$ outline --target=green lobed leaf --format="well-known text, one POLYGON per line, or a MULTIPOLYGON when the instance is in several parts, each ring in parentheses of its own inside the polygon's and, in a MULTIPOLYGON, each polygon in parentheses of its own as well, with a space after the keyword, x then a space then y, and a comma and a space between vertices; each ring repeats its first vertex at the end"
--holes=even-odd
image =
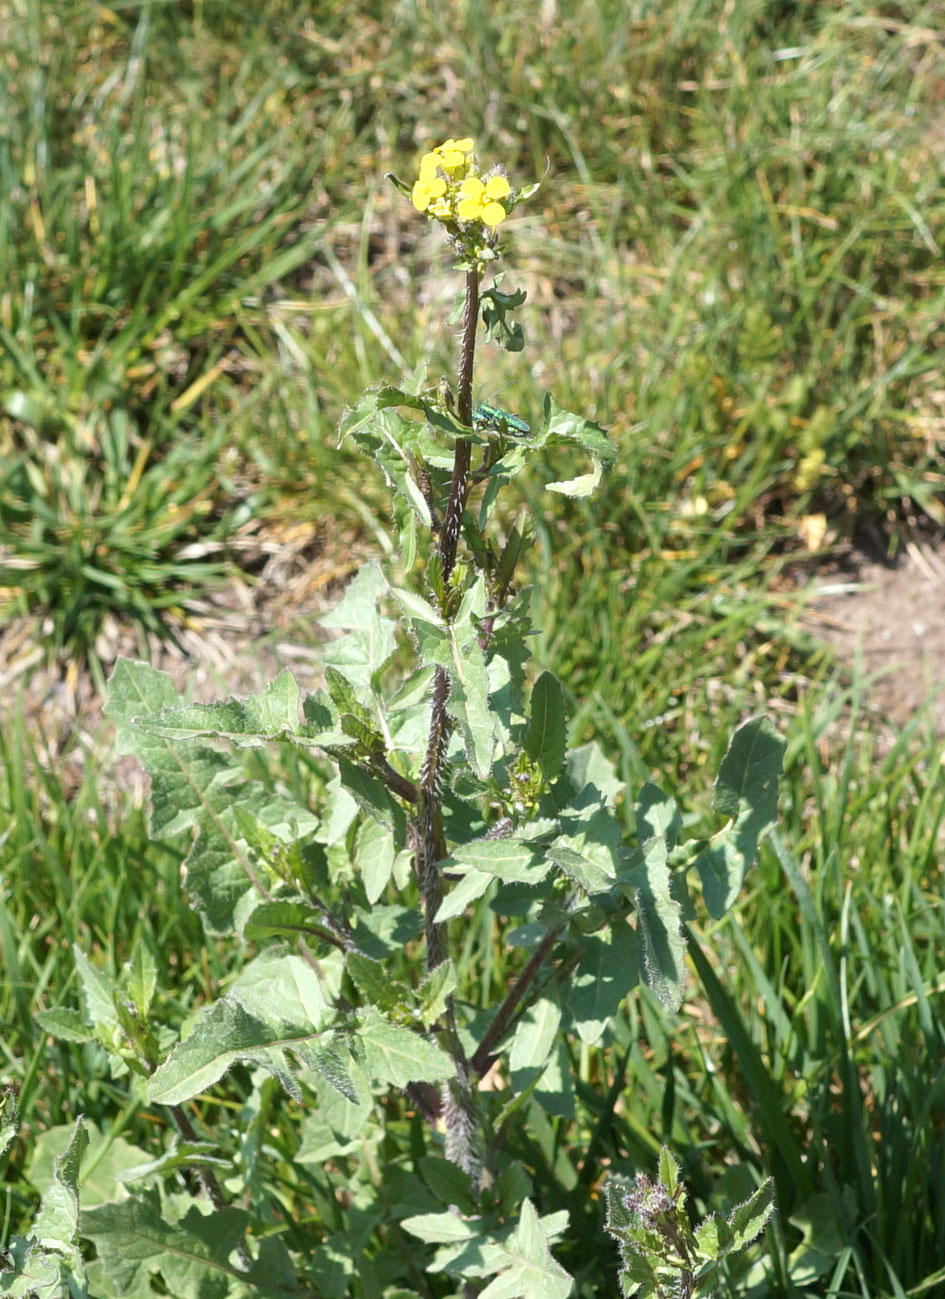
POLYGON ((680 1166, 668 1147, 664 1145, 660 1151, 658 1167, 658 1180, 674 1200, 677 1211, 682 1208, 687 1198, 684 1185, 681 1189, 681 1193, 677 1193, 677 1188, 681 1187, 680 1166))
POLYGON ((43 1196, 40 1208, 26 1237, 14 1237, 7 1245, 14 1264, 13 1271, 0 1270, 0 1293, 12 1299, 28 1299, 32 1297, 56 1299, 65 1291, 75 1299, 85 1299, 88 1293, 85 1267, 79 1242, 79 1168, 89 1141, 83 1119, 79 1117, 73 1126, 68 1145, 61 1156, 55 1158, 52 1182, 43 1196))
POLYGON ((426 978, 421 984, 417 992, 417 1011, 421 1022, 425 1028, 429 1029, 438 1021, 445 1011, 449 997, 455 992, 458 986, 458 977, 453 961, 448 959, 443 961, 426 978))
POLYGON ((613 462, 616 452, 605 431, 600 426, 580 415, 558 407, 549 393, 544 396, 544 434, 547 440, 562 442, 575 442, 589 452, 606 468, 613 462))
POLYGON ((245 698, 232 698, 209 704, 190 704, 167 707, 137 720, 137 725, 152 734, 171 740, 192 739, 211 736, 224 739, 237 746, 257 747, 270 740, 293 734, 299 730, 299 688, 289 670, 284 670, 259 693, 245 698))
POLYGON ((87 1024, 110 1031, 119 1025, 114 1003, 114 998, 119 992, 117 981, 108 972, 99 969, 90 962, 78 945, 73 944, 73 954, 79 979, 81 999, 87 1024))
POLYGON ((146 1022, 157 983, 157 967, 152 953, 142 939, 135 942, 131 960, 124 966, 128 991, 140 1019, 146 1022))
POLYGON ((511 317, 511 313, 523 304, 527 295, 525 290, 517 290, 511 293, 502 292, 494 282, 489 288, 482 291, 480 302, 486 340, 495 342, 500 346, 511 352, 518 352, 524 349, 524 334, 521 324, 511 317))
POLYGON ((548 855, 587 895, 606 893, 613 887, 619 875, 622 827, 594 785, 587 785, 577 803, 563 809, 559 822, 561 831, 548 848, 548 855))
POLYGON ((725 1250, 725 1254, 739 1251, 756 1239, 773 1215, 775 1206, 773 1179, 768 1178, 748 1201, 735 1207, 727 1219, 732 1235, 731 1241, 725 1250))
POLYGON ((401 1225, 406 1231, 427 1243, 436 1244, 449 1244, 471 1240, 478 1235, 478 1225, 465 1219, 450 1211, 439 1213, 430 1213, 410 1216, 401 1220, 401 1225))
POLYGON ((399 1007, 409 1004, 411 997, 409 987, 392 979, 382 963, 356 951, 347 954, 345 965, 347 972, 367 1004, 375 1006, 382 1012, 391 1012, 399 1007))
POLYGON ((378 821, 370 819, 364 821, 358 830, 355 843, 354 858, 362 876, 368 900, 372 905, 380 898, 392 876, 396 854, 396 846, 391 831, 378 821))
POLYGON ((120 1203, 105 1205, 82 1214, 80 1231, 93 1242, 104 1269, 119 1293, 131 1295, 141 1290, 150 1293, 149 1278, 160 1275, 166 1291, 177 1299, 222 1299, 237 1287, 252 1286, 252 1293, 267 1296, 301 1295, 306 1292, 297 1290, 284 1248, 277 1253, 267 1250, 246 1273, 230 1262, 230 1256, 244 1235, 249 1215, 242 1210, 230 1207, 204 1214, 194 1205, 178 1223, 168 1222, 156 1191, 149 1191, 120 1203))
POLYGON ((637 838, 641 843, 647 839, 661 836, 665 838, 669 849, 675 847, 679 833, 682 827, 682 820, 676 801, 651 782, 646 782, 640 790, 635 807, 637 838))
POLYGON ((480 873, 485 873, 506 882, 538 883, 547 875, 551 864, 534 845, 511 838, 490 840, 475 840, 455 848, 445 867, 447 871, 460 867, 466 867, 480 873))
POLYGON ((755 860, 760 842, 772 829, 776 821, 778 786, 785 746, 785 742, 768 718, 750 719, 736 730, 720 768, 716 783, 714 806, 717 812, 729 818, 731 824, 714 836, 695 862, 701 878, 707 907, 714 920, 722 917, 738 895, 746 872, 755 860))
POLYGON ((479 642, 477 629, 467 624, 454 624, 449 630, 451 687, 447 702, 447 711, 461 728, 467 757, 474 772, 481 778, 487 778, 491 771, 493 753, 495 748, 495 721, 489 703, 489 682, 483 649, 479 642))
MULTIPOLYGON (((170 1148, 154 1159, 147 1159, 118 1173, 118 1180, 125 1185, 151 1178, 157 1175, 166 1177, 168 1173, 181 1169, 205 1167, 218 1171, 221 1176, 227 1176, 233 1168, 231 1159, 220 1154, 218 1144, 214 1141, 185 1142, 176 1133, 172 1135, 170 1148)), ((93 1207, 86 1202, 86 1208, 93 1207)), ((106 1199, 100 1202, 110 1202, 106 1199)))
POLYGON ((566 778, 562 778, 555 787, 555 794, 560 790, 560 807, 579 800, 582 807, 595 801, 590 795, 589 786, 594 786, 607 806, 612 807, 618 794, 623 790, 623 783, 618 777, 613 763, 605 756, 601 747, 595 740, 575 749, 569 750, 566 757, 566 778))
POLYGON ((573 1289, 573 1280, 553 1258, 545 1230, 530 1200, 526 1199, 522 1206, 518 1228, 508 1243, 500 1248, 500 1254, 506 1263, 505 1269, 481 1292, 480 1299, 566 1299, 573 1289))
POLYGON ((44 1031, 61 1040, 82 1043, 95 1041, 95 1034, 86 1027, 85 1017, 76 1010, 66 1007, 56 1007, 37 1012, 34 1017, 36 1022, 44 1031))
POLYGON ((694 1232, 696 1242, 700 1253, 705 1259, 716 1261, 721 1255, 723 1244, 721 1237, 725 1234, 725 1223, 714 1214, 699 1223, 694 1232))
POLYGON ((401 416, 395 409, 380 407, 378 400, 385 401, 392 393, 396 393, 398 405, 410 405, 422 410, 422 402, 392 389, 383 389, 375 394, 367 394, 365 402, 351 416, 351 427, 342 426, 342 437, 352 434, 361 449, 377 463, 390 488, 398 495, 394 498, 411 512, 411 517, 419 519, 425 528, 429 528, 432 522, 428 503, 418 480, 418 459, 416 452, 419 439, 418 424, 401 416))
POLYGON ((403 843, 406 832, 406 823, 403 809, 391 796, 383 782, 346 759, 338 759, 338 772, 343 789, 353 797, 360 808, 367 816, 377 821, 392 832, 399 843, 403 843))
POLYGON ((448 892, 435 917, 438 924, 463 913, 469 905, 483 895, 496 878, 491 872, 471 868, 448 892))
POLYGON ((248 1013, 276 1028, 287 1028, 325 1026, 333 1016, 333 1000, 340 993, 345 959, 336 948, 319 960, 316 968, 294 951, 275 946, 263 951, 246 964, 231 987, 228 996, 237 1000, 248 1013))
POLYGON ((239 761, 195 740, 171 740, 147 730, 147 722, 169 706, 173 688, 169 677, 143 664, 120 658, 111 678, 106 713, 117 722, 119 750, 139 756, 151 778, 151 832, 153 837, 171 836, 189 830, 198 831, 184 865, 187 892, 212 935, 238 930, 258 898, 255 867, 240 826, 240 814, 256 819, 281 839, 293 840, 317 827, 317 820, 307 808, 268 789, 263 783, 245 780, 239 761))
POLYGON ((586 938, 584 954, 566 989, 566 1004, 581 1040, 589 1045, 598 1042, 626 994, 639 982, 639 956, 637 935, 627 922, 619 919, 609 930, 586 938))
POLYGON ((167 1105, 180 1104, 212 1086, 236 1063, 256 1065, 275 1075, 293 1098, 300 1100, 301 1094, 288 1069, 283 1053, 287 1050, 297 1050, 307 1044, 318 1046, 326 1035, 326 1030, 316 1026, 299 1026, 287 1030, 280 1019, 271 1024, 251 1015, 239 1001, 227 996, 204 1009, 198 1017, 189 1036, 175 1047, 150 1078, 149 1095, 153 1102, 167 1105))
POLYGON ((320 934, 324 932, 323 913, 309 903, 285 900, 277 900, 270 902, 263 902, 254 909, 245 924, 243 933, 246 939, 257 942, 274 937, 303 937, 310 941, 318 942, 320 934))
POLYGON ((416 938, 423 928, 423 921, 419 910, 395 904, 387 905, 376 903, 368 909, 356 908, 351 917, 353 936, 358 949, 380 961, 396 954, 402 954, 404 946, 416 938))
POLYGON ((443 627, 443 620, 439 612, 428 601, 418 594, 406 588, 393 587, 390 592, 404 610, 407 615, 436 627, 443 627))
MULTIPOLYGON (((88 1140, 81 1162, 77 1186, 81 1206, 86 1209, 124 1196, 123 1183, 125 1173, 149 1160, 146 1152, 110 1130, 102 1131, 92 1120, 84 1119, 84 1126, 88 1140)), ((46 1130, 37 1137, 30 1161, 29 1171, 30 1181, 43 1195, 54 1184, 57 1163, 65 1153, 74 1137, 74 1124, 63 1124, 46 1130)))
POLYGON ((380 615, 378 603, 388 590, 388 585, 378 564, 373 561, 362 567, 349 584, 342 599, 334 609, 318 620, 323 627, 348 633, 323 647, 323 661, 338 670, 357 690, 362 703, 370 701, 373 676, 384 666, 396 648, 395 625, 393 621, 380 615))
POLYGON ((363 1049, 367 1070, 372 1077, 397 1087, 404 1087, 413 1082, 440 1082, 453 1075, 454 1067, 450 1057, 438 1047, 415 1031, 386 1021, 375 1008, 370 1008, 359 1015, 358 1041, 363 1049))
MULTIPOLYGON (((300 1131, 301 1144, 294 1158, 300 1163, 322 1163, 326 1160, 347 1153, 356 1146, 373 1115, 372 1095, 370 1079, 355 1059, 349 1057, 345 1062, 345 1072, 351 1085, 350 1092, 341 1091, 333 1081, 322 1076, 316 1084, 318 1100, 317 1109, 303 1119, 300 1131)), ((382 1132, 379 1125, 374 1127, 372 1140, 379 1140, 382 1132)))
POLYGON ((458 1206, 463 1213, 475 1213, 477 1200, 470 1175, 455 1164, 440 1156, 434 1155, 424 1155, 419 1161, 419 1169, 425 1184, 441 1203, 447 1206, 458 1206))

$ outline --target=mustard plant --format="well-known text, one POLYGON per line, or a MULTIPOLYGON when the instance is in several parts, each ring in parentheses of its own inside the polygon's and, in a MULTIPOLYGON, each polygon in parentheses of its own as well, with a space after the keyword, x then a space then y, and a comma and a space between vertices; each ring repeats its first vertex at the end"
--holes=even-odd
POLYGON ((605 1044, 626 996, 647 996, 676 1011, 685 981, 685 925, 700 906, 719 919, 732 904, 775 814, 782 743, 767 720, 750 718, 734 735, 716 781, 717 832, 689 839, 677 801, 652 783, 628 791, 596 744, 569 746, 567 694, 558 679, 530 664, 531 599, 516 573, 531 536, 527 514, 499 508, 515 478, 562 446, 591 461, 584 471, 547 489, 571 498, 591 495, 616 454, 603 428, 545 396, 540 411, 517 414, 472 402, 477 340, 521 352, 523 291, 505 289, 498 267, 507 220, 538 186, 515 187, 502 166, 483 166, 469 137, 428 150, 411 185, 392 178, 418 213, 443 230, 463 281, 457 373, 451 380, 418 373, 367 393, 345 413, 340 432, 376 461, 390 489, 400 555, 361 568, 323 624, 324 687, 304 696, 287 670, 256 696, 195 705, 146 663, 118 662, 107 703, 123 752, 136 754, 151 776, 151 834, 163 840, 190 836, 183 885, 212 942, 232 945, 232 975, 211 999, 174 1011, 157 954, 139 948, 125 970, 110 973, 77 951, 80 1007, 45 1013, 44 1029, 105 1053, 115 1086, 163 1120, 151 1148, 92 1206, 81 1208, 80 1158, 92 1135, 80 1119, 55 1171, 35 1236, 15 1241, 2 1293, 26 1295, 63 1283, 73 1295, 241 1295, 560 1299, 572 1294, 707 1294, 718 1284, 721 1260, 748 1246, 772 1212, 767 1183, 740 1208, 690 1229, 677 1167, 666 1153, 655 1185, 629 1163, 611 1183, 596 1242, 569 1236, 569 1214, 548 1191, 553 1155, 539 1177, 517 1132, 550 1113, 574 1113, 574 1045, 605 1044), (511 953, 498 997, 462 948, 471 926, 511 953), (295 754, 307 781, 287 782, 263 750, 295 754), (604 1226, 620 1241, 621 1259, 606 1252, 604 1226), (85 1239, 96 1251, 88 1266, 78 1246, 85 1239))

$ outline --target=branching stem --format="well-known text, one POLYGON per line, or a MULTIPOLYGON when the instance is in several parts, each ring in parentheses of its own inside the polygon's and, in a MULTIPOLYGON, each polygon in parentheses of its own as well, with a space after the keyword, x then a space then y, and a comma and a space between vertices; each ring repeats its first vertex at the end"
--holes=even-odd
POLYGON ((505 997, 482 1039, 470 1063, 474 1075, 482 1077, 493 1064, 495 1049, 506 1033, 517 1010, 565 927, 563 923, 548 931, 505 997))

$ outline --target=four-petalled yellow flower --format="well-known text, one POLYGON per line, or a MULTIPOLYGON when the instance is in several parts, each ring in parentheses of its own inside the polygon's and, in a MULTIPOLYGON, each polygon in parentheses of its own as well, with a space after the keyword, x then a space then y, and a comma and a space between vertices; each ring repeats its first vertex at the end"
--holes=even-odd
POLYGON ((460 220, 466 222, 480 219, 487 227, 494 228, 508 215, 505 209, 498 200, 506 197, 512 192, 508 180, 503 176, 497 175, 484 182, 477 177, 471 176, 463 181, 460 191, 460 201, 457 207, 457 214, 460 220))
MULTIPOLYGON (((425 168, 421 162, 420 176, 413 186, 411 198, 414 206, 420 212, 428 210, 435 200, 441 199, 447 192, 447 182, 437 174, 436 169, 425 168)), ((426 155, 424 161, 433 155, 426 155)))

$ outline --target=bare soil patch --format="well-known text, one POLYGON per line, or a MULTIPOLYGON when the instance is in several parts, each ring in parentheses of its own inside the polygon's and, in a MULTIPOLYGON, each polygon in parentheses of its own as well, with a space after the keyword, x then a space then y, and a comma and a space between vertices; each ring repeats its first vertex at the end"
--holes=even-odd
POLYGON ((945 538, 934 541, 909 541, 894 561, 866 548, 852 551, 838 562, 832 576, 818 583, 823 592, 809 603, 804 621, 809 634, 830 646, 851 671, 862 670, 869 678, 868 697, 873 707, 894 726, 904 726, 926 707, 936 732, 945 735, 945 538))

